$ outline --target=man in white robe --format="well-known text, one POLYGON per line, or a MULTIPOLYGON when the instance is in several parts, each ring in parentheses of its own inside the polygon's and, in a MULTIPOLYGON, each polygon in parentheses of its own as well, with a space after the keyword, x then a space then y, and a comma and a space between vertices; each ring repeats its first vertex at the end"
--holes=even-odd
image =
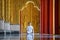
POLYGON ((31 23, 28 23, 27 30, 27 40, 33 40, 34 38, 34 29, 31 23))

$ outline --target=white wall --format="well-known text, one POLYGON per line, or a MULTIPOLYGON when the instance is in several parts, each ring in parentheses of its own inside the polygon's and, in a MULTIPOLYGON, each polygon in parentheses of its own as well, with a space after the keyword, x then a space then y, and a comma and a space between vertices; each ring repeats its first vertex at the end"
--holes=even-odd
POLYGON ((20 31, 20 25, 10 25, 11 27, 11 31, 20 31))
POLYGON ((9 30, 10 32, 10 23, 6 22, 4 22, 4 30, 9 30))
POLYGON ((4 27, 4 21, 2 20, 0 20, 0 31, 2 29, 3 31, 4 27))
POLYGON ((2 20, 0 20, 0 30, 3 29, 1 30, 6 30, 11 31, 9 30, 14 31, 20 31, 20 25, 10 25, 10 23, 5 22, 2 20))

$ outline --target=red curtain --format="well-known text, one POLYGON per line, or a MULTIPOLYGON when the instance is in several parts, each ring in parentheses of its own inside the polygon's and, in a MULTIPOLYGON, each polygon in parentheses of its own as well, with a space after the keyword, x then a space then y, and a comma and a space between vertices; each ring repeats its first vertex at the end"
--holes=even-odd
MULTIPOLYGON (((48 35, 53 34, 53 0, 41 0, 41 15, 40 13, 41 16, 40 21, 41 19, 40 23, 41 21, 40 32, 42 35, 45 34, 50 34, 48 35)), ((48 39, 53 40, 53 38, 52 38, 40 38, 40 40, 50 40, 48 39)))
POLYGON ((55 0, 55 34, 60 34, 58 33, 59 31, 58 25, 59 27, 58 23, 59 19, 58 19, 59 7, 59 0, 55 0))

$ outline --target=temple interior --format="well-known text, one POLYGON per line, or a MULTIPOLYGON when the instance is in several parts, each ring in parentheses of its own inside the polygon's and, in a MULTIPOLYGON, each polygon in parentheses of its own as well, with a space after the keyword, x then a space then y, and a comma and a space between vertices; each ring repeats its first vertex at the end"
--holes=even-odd
MULTIPOLYGON (((60 0, 0 0, 0 35, 4 35, 2 40, 5 40, 5 37, 8 38, 7 40, 10 40, 10 36, 14 37, 12 35, 16 36, 17 38, 17 39, 12 39, 11 37, 11 40, 30 40, 28 39, 27 39, 26 35, 27 37, 27 31, 28 23, 31 22, 34 30, 34 39, 33 40, 60 40, 60 0), (49 37, 51 36, 53 38, 48 38, 49 37), (9 38, 7 36, 5 35, 9 35, 9 38), (45 38, 41 38, 39 37, 43 37, 45 38), (16 35, 17 35, 19 36, 17 37, 16 35), (46 37, 47 37, 46 39, 45 37, 46 37)), ((33 39, 29 39, 31 40, 33 39)))

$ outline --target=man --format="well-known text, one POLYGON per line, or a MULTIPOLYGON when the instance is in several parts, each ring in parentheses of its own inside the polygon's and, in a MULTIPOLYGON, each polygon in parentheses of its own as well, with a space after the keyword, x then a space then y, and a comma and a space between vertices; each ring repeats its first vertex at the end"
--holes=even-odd
POLYGON ((27 40, 33 40, 34 38, 34 31, 33 27, 31 23, 28 23, 27 30, 27 40))

